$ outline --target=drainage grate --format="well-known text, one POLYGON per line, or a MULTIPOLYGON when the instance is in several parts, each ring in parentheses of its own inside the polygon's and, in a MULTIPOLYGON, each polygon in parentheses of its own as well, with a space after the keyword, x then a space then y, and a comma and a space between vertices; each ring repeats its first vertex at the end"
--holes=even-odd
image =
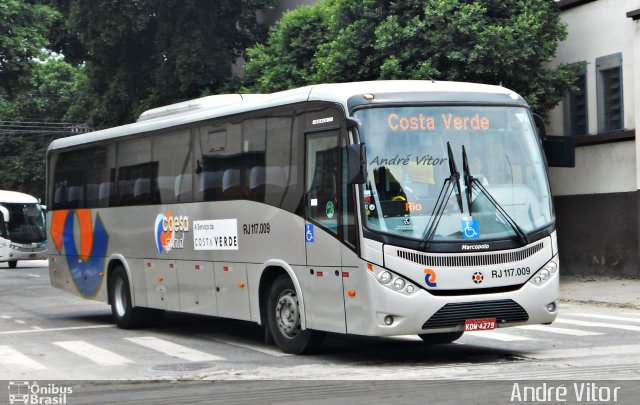
POLYGON ((523 322, 529 319, 527 312, 518 304, 512 300, 501 300, 485 301, 465 303, 450 303, 445 305, 432 316, 422 327, 422 329, 428 329, 452 327, 464 324, 467 319, 496 318, 497 323, 519 322, 523 322))
POLYGON ((428 255, 397 249, 397 257, 426 266, 437 267, 473 267, 493 265, 516 262, 523 260, 535 254, 543 248, 543 242, 522 250, 510 252, 486 254, 464 255, 457 254, 443 255, 428 255))
POLYGON ((206 369, 215 367, 215 363, 211 362, 195 362, 191 363, 187 363, 169 364, 159 365, 152 367, 152 370, 161 371, 194 371, 206 369))

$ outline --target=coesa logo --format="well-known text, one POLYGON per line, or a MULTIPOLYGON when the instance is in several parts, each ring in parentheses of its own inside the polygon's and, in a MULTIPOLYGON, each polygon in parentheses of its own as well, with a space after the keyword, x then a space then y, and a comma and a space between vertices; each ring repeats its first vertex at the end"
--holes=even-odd
POLYGON ((173 216, 170 210, 165 214, 158 214, 155 221, 155 240, 157 249, 159 253, 168 252, 173 249, 184 249, 184 234, 189 231, 189 220, 188 216, 173 216))
POLYGON ((426 268, 425 270, 424 268, 425 279, 425 283, 430 287, 436 287, 437 285, 436 278, 436 272, 432 269, 426 268))

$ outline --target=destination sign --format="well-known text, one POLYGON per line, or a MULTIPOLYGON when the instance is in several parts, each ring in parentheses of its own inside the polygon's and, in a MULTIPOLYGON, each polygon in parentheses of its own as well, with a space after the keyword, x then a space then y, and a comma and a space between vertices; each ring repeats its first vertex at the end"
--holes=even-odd
POLYGON ((491 125, 490 119, 477 113, 470 115, 462 115, 450 113, 442 113, 435 115, 429 115, 421 113, 417 115, 403 115, 396 113, 390 113, 387 117, 387 122, 388 128, 392 131, 433 131, 437 130, 456 131, 485 131, 490 129, 491 125))

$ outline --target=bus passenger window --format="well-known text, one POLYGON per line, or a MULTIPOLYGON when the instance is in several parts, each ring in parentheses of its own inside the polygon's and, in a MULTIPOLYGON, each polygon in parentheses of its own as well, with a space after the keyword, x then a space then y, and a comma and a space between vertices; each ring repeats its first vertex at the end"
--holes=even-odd
POLYGON ((307 214, 309 218, 315 220, 332 232, 337 233, 338 227, 338 215, 337 211, 338 201, 338 154, 337 133, 332 131, 327 133, 307 135, 307 193, 307 214))

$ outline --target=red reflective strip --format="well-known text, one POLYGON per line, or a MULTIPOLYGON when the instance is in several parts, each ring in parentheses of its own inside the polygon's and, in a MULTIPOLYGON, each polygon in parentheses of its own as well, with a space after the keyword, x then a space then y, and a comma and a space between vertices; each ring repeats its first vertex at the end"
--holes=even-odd
POLYGON ((323 272, 318 271, 317 273, 316 271, 317 276, 319 277, 323 277, 323 272))
POLYGON ((342 275, 343 278, 349 278, 350 274, 349 276, 349 272, 343 272, 342 275))

